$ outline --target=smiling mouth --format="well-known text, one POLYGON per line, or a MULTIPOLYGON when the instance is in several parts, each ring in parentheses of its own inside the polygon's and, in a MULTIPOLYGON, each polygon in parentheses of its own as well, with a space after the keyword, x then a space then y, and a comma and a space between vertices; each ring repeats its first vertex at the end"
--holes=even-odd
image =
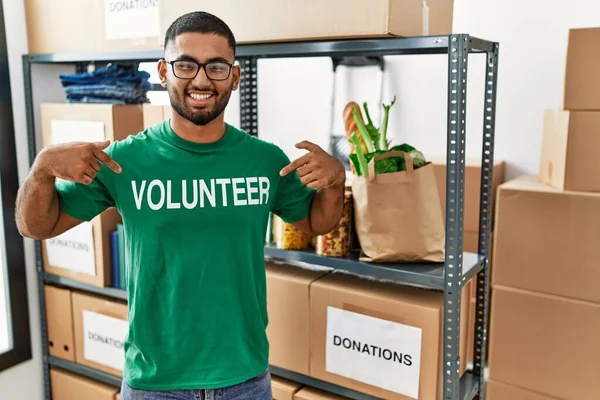
POLYGON ((193 93, 188 93, 188 96, 195 100, 204 101, 209 99, 213 97, 215 95, 208 93, 197 93, 191 92, 193 93))

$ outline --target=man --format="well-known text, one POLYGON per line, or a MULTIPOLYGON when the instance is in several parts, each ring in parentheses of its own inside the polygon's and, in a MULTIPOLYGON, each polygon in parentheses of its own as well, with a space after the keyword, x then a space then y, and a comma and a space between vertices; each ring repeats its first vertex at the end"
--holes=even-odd
POLYGON ((264 240, 269 211, 312 235, 327 233, 341 219, 345 173, 341 163, 314 144, 302 141, 297 147, 307 150, 306 154, 293 162, 276 146, 249 135, 224 122, 224 112, 232 91, 238 89, 241 68, 234 66, 236 39, 223 21, 207 13, 196 12, 178 18, 165 34, 165 59, 157 63, 162 85, 167 88, 174 113, 172 119, 115 143, 73 143, 50 146, 40 152, 27 179, 20 190, 17 201, 17 222, 21 233, 29 238, 46 239, 58 235, 84 221, 88 221, 113 205, 122 215, 126 233, 129 329, 125 344, 125 363, 122 399, 271 399, 268 357, 264 240))

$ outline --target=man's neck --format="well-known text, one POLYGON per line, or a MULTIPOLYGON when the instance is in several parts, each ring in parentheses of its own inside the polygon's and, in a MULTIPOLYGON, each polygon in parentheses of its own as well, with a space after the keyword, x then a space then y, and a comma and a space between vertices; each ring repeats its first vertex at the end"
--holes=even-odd
POLYGON ((184 118, 176 112, 173 112, 171 120, 171 128, 174 132, 176 134, 187 141, 199 143, 210 143, 218 141, 225 133, 225 129, 224 115, 222 114, 206 125, 202 126, 195 125, 190 121, 184 118))

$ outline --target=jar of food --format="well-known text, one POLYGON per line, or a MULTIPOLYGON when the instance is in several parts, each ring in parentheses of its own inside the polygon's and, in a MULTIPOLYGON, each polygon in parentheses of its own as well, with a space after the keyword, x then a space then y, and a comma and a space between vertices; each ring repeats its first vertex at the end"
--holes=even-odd
POLYGON ((344 206, 342 218, 338 224, 333 230, 326 234, 319 236, 317 240, 316 251, 318 255, 333 257, 346 257, 349 253, 351 230, 351 222, 353 206, 352 193, 350 190, 346 190, 344 197, 344 206))
POLYGON ((281 249, 290 250, 306 250, 309 246, 311 244, 312 236, 301 231, 296 228, 291 224, 284 222, 280 217, 273 215, 273 233, 275 240, 276 246, 281 249))

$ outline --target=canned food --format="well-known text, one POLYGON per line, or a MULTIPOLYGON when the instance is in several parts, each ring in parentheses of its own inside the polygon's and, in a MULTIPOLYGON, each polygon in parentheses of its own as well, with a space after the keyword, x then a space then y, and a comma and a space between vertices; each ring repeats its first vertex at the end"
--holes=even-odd
POLYGON ((292 225, 281 220, 278 216, 274 216, 273 221, 273 232, 275 239, 276 246, 281 249, 290 250, 304 250, 308 248, 311 243, 312 236, 299 230, 292 225))
POLYGON ((333 257, 346 257, 349 252, 351 231, 352 213, 353 208, 352 197, 352 192, 347 190, 344 196, 344 205, 343 214, 338 224, 333 230, 326 234, 319 236, 317 240, 316 251, 318 255, 333 257))

